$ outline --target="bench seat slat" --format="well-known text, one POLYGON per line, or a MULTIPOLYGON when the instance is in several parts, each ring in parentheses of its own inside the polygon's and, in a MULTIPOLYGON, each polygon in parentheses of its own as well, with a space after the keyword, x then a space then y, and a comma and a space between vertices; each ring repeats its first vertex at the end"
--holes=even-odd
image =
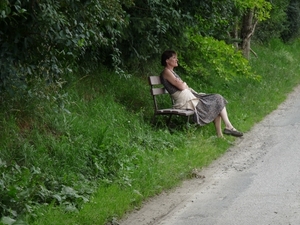
POLYGON ((194 114, 194 111, 190 110, 186 110, 174 109, 159 109, 161 110, 157 110, 156 113, 159 114, 175 114, 180 115, 189 116, 194 114))

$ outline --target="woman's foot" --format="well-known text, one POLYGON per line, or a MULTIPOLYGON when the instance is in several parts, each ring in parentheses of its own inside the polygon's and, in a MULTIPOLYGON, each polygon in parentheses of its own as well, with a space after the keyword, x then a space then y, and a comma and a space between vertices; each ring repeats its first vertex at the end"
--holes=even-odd
POLYGON ((230 128, 232 129, 225 128, 223 133, 227 135, 231 135, 236 137, 240 137, 243 136, 243 133, 235 129, 236 128, 230 128))

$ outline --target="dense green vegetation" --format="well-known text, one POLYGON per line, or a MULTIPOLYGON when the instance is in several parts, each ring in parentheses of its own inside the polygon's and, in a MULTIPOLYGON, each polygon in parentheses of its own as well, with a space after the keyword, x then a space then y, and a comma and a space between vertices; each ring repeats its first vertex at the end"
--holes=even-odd
MULTIPOLYGON (((180 64, 178 72, 191 87, 198 91, 220 93, 229 100, 228 109, 230 118, 237 128, 246 132, 279 104, 300 80, 298 57, 300 21, 300 4, 295 0, 191 0, 187 1, 175 0, 135 0, 90 0, 84 1, 62 0, 0 0, 0 202, 0 216, 2 224, 103 224, 118 220, 127 211, 139 206, 146 199, 178 184, 184 179, 188 179, 193 168, 201 168, 224 153, 234 142, 233 136, 223 140, 216 138, 213 125, 198 127, 190 123, 187 129, 182 118, 173 118, 171 129, 167 128, 163 117, 155 124, 151 124, 153 109, 147 81, 147 75, 157 75, 162 69, 159 64, 161 51, 171 48, 179 52, 180 64)), ((166 105, 169 99, 162 99, 166 105)))
MULTIPOLYGON (((49 87, 50 101, 28 102, 23 107, 32 108, 30 115, 16 106, 8 113, 2 107, 1 114, 1 150, 0 154, 1 188, 1 208, 4 224, 10 224, 17 218, 28 224, 70 224, 101 224, 118 219, 127 211, 138 206, 146 199, 178 184, 191 176, 192 169, 206 166, 213 160, 223 154, 234 141, 233 136, 223 140, 216 138, 213 125, 198 127, 192 124, 186 130, 183 118, 174 118, 173 123, 177 125, 170 130, 165 126, 163 117, 155 126, 150 123, 153 109, 146 76, 126 78, 121 78, 112 75, 112 72, 99 69, 85 77, 75 76, 59 90, 55 90, 60 98, 50 95, 54 91, 49 87)), ((237 127, 246 132, 257 122, 277 107, 300 81, 300 68, 297 57, 300 46, 299 41, 291 45, 285 45, 278 41, 273 41, 266 46, 255 45, 255 50, 259 57, 251 59, 250 63, 255 73, 260 75, 260 80, 242 77, 227 81, 214 77, 207 78, 183 76, 194 89, 209 92, 219 92, 229 100, 228 110, 230 118, 237 127)), ((161 67, 153 68, 153 74, 157 74, 161 67)))
MULTIPOLYGON (((183 1, 179 0, 134 0, 89 0, 85 1, 59 0, 0 0, 0 90, 11 98, 22 99, 27 98, 29 94, 38 94, 33 86, 39 80, 45 80, 50 83, 54 83, 61 79, 65 80, 66 74, 72 74, 80 68, 85 72, 93 71, 92 65, 102 64, 109 68, 113 68, 116 73, 122 76, 146 70, 144 64, 152 62, 156 55, 168 48, 179 49, 183 52, 189 52, 199 37, 212 38, 216 41, 231 43, 248 57, 251 49, 251 40, 255 33, 261 42, 267 42, 272 38, 281 38, 287 42, 299 36, 300 18, 300 6, 297 0, 204 0, 200 1, 196 0, 183 1)), ((216 42, 207 42, 205 46, 208 50, 213 47, 216 42)), ((189 65, 189 57, 183 57, 181 61, 189 65)), ((227 51, 220 44, 220 51, 227 51)), ((208 56, 209 64, 214 61, 208 56)), ((6 101, 6 97, 1 94, 1 98, 6 101)), ((225 75, 231 74, 228 70, 225 75)))

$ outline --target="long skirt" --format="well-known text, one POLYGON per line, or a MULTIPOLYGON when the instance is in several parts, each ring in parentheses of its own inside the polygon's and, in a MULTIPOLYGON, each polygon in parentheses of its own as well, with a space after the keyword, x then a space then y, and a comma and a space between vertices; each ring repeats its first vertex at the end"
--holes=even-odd
POLYGON ((195 113, 193 118, 194 122, 202 126, 214 121, 215 119, 220 113, 226 105, 228 103, 226 99, 222 96, 219 94, 199 94, 193 93, 199 100, 199 101, 196 107, 195 113))

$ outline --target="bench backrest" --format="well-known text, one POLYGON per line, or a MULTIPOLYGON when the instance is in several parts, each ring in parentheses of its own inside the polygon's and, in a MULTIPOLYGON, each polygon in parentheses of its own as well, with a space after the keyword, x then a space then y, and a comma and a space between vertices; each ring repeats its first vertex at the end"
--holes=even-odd
POLYGON ((176 115, 185 116, 188 118, 187 121, 188 123, 189 121, 190 116, 194 115, 195 112, 193 110, 179 109, 174 109, 173 106, 173 102, 172 98, 163 86, 162 84, 159 76, 149 76, 148 79, 149 83, 151 87, 150 91, 153 98, 154 106, 154 114, 153 121, 155 121, 155 116, 158 115, 169 115, 169 118, 167 124, 169 124, 171 119, 172 115, 176 115), (158 99, 161 107, 162 106, 161 102, 162 103, 166 104, 164 96, 161 100, 161 98, 155 98, 163 95, 166 94, 169 96, 170 102, 167 107, 161 108, 158 107, 158 101, 157 103, 158 99))
MULTIPOLYGON (((150 91, 153 98, 154 103, 155 111, 159 110, 157 101, 156 96, 159 95, 165 94, 169 94, 166 90, 162 85, 160 78, 160 76, 149 76, 148 79, 149 83, 151 87, 150 91)), ((171 108, 172 106, 172 98, 171 100, 171 108)), ((170 97, 171 99, 171 96, 170 97)))

